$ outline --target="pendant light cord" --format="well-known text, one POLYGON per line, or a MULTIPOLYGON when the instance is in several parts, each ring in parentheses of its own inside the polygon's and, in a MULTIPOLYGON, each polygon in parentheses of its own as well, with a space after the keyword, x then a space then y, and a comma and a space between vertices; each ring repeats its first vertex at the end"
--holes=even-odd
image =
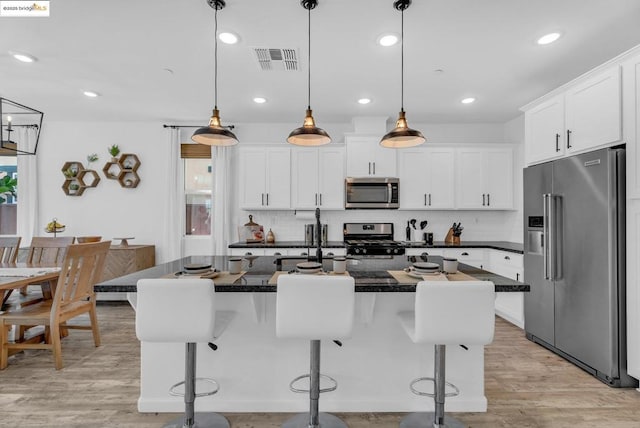
POLYGON ((310 40, 311 36, 311 31, 310 27, 311 23, 311 8, 308 8, 308 109, 311 109, 310 104, 310 91, 311 93, 310 86, 310 80, 311 60, 311 44, 310 40))
POLYGON ((218 6, 214 7, 215 12, 214 17, 214 26, 215 24, 214 33, 214 104, 216 110, 217 108, 217 78, 218 56, 217 28, 218 26, 217 20, 218 6))
POLYGON ((403 107, 404 99, 404 7, 401 11, 401 111, 404 111, 403 107))

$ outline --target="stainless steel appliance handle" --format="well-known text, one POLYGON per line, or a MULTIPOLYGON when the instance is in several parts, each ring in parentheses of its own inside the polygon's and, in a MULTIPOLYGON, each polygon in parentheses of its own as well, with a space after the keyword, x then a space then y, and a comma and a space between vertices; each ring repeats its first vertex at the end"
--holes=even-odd
MULTIPOLYGON (((392 184, 390 183, 387 185, 388 193, 387 199, 388 203, 392 203, 392 184)), ((375 172, 375 162, 374 164, 374 174, 375 172)))
POLYGON ((542 236, 543 258, 543 274, 545 280, 550 280, 549 267, 549 251, 548 253, 549 245, 549 202, 550 194, 543 194, 543 232, 542 236))

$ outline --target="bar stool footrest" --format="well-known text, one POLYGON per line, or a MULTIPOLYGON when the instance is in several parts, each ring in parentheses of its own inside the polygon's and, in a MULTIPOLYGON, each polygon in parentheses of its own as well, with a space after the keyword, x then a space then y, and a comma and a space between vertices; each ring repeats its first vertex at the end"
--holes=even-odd
MULTIPOLYGON (((435 379, 430 377, 422 377, 413 380, 410 384, 410 388, 412 393, 422 396, 435 397, 435 393, 431 393, 417 390, 414 385, 420 382, 426 381, 434 383, 434 390, 435 388, 435 379)), ((445 393, 445 397, 453 397, 459 395, 460 391, 458 387, 451 383, 445 381, 445 385, 450 387, 455 391, 451 392, 445 393)))
MULTIPOLYGON (((298 381, 306 378, 310 378, 310 374, 305 374, 295 378, 290 382, 289 387, 292 392, 299 393, 308 393, 311 391, 308 389, 302 389, 294 387, 294 383, 298 381)), ((326 379, 333 383, 333 385, 329 387, 320 389, 319 392, 322 393, 334 391, 336 390, 338 385, 336 380, 329 376, 320 374, 320 378, 326 379)))
MULTIPOLYGON (((195 378, 196 385, 198 381, 212 384, 214 389, 207 391, 195 394, 196 399, 197 397, 210 396, 216 394, 219 390, 219 384, 215 380, 208 378, 195 378)), ((185 380, 172 385, 169 389, 169 394, 173 396, 185 396, 184 392, 180 392, 176 390, 176 388, 185 384, 185 380)))

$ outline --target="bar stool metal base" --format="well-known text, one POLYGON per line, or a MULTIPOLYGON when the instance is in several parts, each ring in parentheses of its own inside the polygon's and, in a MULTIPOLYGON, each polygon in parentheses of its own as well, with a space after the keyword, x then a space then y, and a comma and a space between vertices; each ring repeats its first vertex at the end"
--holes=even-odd
POLYGON ((435 414, 432 412, 416 412, 407 415, 400 423, 400 428, 463 428, 467 427, 463 423, 456 419, 445 415, 444 418, 444 424, 435 424, 435 414))
MULTIPOLYGON (((193 428, 230 428, 230 423, 225 417, 217 413, 204 413, 196 412, 195 414, 193 428)), ((184 415, 173 420, 164 426, 164 428, 185 428, 185 419, 184 415)))
POLYGON ((312 426, 309 424, 310 420, 310 416, 309 413, 298 414, 282 424, 281 428, 347 428, 347 425, 338 417, 332 414, 321 412, 319 414, 319 425, 312 426))

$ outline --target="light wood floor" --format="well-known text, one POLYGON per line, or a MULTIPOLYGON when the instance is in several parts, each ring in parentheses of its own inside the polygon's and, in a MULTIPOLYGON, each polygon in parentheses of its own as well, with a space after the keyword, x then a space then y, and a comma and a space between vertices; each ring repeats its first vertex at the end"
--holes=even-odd
MULTIPOLYGON (((0 373, 0 427, 159 427, 176 416, 172 414, 141 414, 136 411, 139 383, 139 347, 134 330, 134 314, 130 306, 99 306, 98 311, 102 336, 102 347, 94 348, 90 332, 74 331, 63 342, 64 370, 54 371, 51 352, 34 350, 11 357, 8 368, 0 373)), ((486 348, 486 392, 489 410, 485 413, 463 413, 452 414, 471 427, 640 427, 640 392, 632 389, 612 389, 557 356, 526 340, 522 331, 498 318, 494 343, 486 348)), ((351 414, 340 414, 351 428, 397 427, 403 415, 398 413, 351 414)), ((226 414, 234 428, 277 428, 290 415, 284 414, 226 414)))

